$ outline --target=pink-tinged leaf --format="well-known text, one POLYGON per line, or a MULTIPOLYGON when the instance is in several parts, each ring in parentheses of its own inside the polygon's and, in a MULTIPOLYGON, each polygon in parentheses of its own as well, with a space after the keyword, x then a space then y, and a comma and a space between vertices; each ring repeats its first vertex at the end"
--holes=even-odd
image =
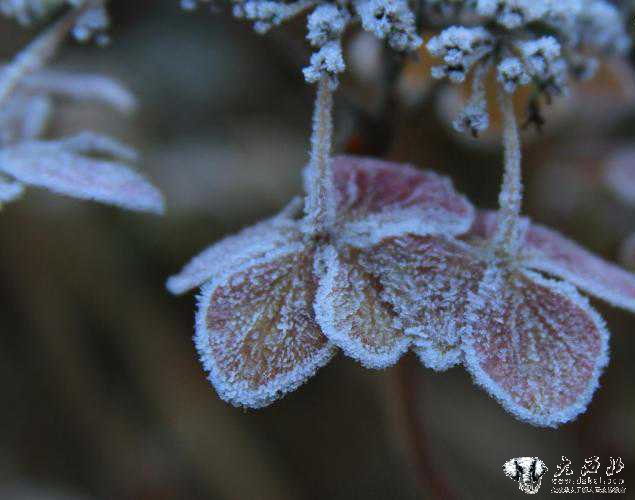
POLYGON ((449 179, 427 170, 418 170, 408 165, 350 156, 340 156, 333 159, 335 184, 338 194, 338 217, 344 224, 341 240, 358 247, 372 245, 387 237, 410 233, 422 235, 431 234, 458 234, 468 230, 473 219, 473 209, 467 200, 455 191, 449 179))
POLYGON ((334 352, 334 347, 322 333, 314 318, 313 305, 317 283, 313 271, 313 252, 298 244, 294 251, 285 250, 273 253, 264 259, 249 262, 214 279, 204 287, 200 296, 197 316, 195 342, 205 369, 209 372, 209 379, 216 389, 221 398, 237 406, 259 408, 267 405, 300 385, 318 369, 329 361, 334 352))
POLYGON ((3 203, 8 203, 13 201, 23 195, 24 189, 24 185, 18 182, 12 181, 1 176, 0 177, 0 208, 3 203))
MULTIPOLYGON (((521 257, 525 266, 561 278, 590 294, 606 301, 613 305, 635 312, 635 275, 589 252, 573 241, 552 230, 537 224, 531 224, 523 241, 521 257)), ((477 219, 470 233, 486 239, 492 235, 496 224, 496 212, 483 212, 478 214, 477 219)))
POLYGON ((465 313, 469 293, 477 289, 485 266, 472 249, 462 242, 438 236, 419 237, 408 236, 387 240, 361 253, 360 262, 365 272, 375 277, 382 290, 381 299, 391 305, 424 365, 439 371, 447 369, 460 361, 460 332, 464 325, 465 313))
POLYGON ((0 146, 5 146, 19 142, 32 140, 38 138, 44 131, 51 115, 51 103, 49 99, 44 96, 15 93, 0 109, 0 146))
POLYGON ((585 410, 598 386, 601 373, 608 360, 608 333, 602 320, 583 297, 569 284, 546 279, 530 271, 509 271, 493 266, 487 270, 477 293, 471 297, 467 316, 468 324, 464 331, 462 345, 466 366, 478 384, 498 400, 505 408, 519 419, 535 425, 553 427, 571 420, 585 410))
POLYGON ((194 258, 178 273, 167 280, 166 287, 173 294, 181 294, 199 286, 214 276, 224 273, 226 269, 236 267, 257 259, 261 259, 271 252, 298 244, 302 237, 299 224, 294 218, 301 210, 301 200, 295 198, 280 214, 247 228, 236 234, 227 237, 210 246, 194 258))
POLYGON ((618 198, 624 203, 631 206, 635 206, 635 148, 631 147, 625 147, 614 153, 607 161, 605 165, 604 176, 605 183, 618 198))
POLYGON ((395 363, 408 348, 410 341, 404 335, 392 307, 381 298, 381 288, 374 277, 363 270, 358 261, 359 251, 346 247, 339 251, 329 245, 320 252, 318 268, 324 268, 314 306, 317 321, 325 335, 347 355, 359 361, 368 368, 384 368, 395 363))
POLYGON ((115 205, 133 210, 151 212, 161 214, 164 210, 164 202, 161 193, 141 175, 126 165, 116 162, 86 157, 66 149, 63 142, 39 142, 33 141, 5 148, 0 153, 0 171, 10 175, 21 182, 35 186, 49 189, 54 192, 82 199, 92 200, 115 205))

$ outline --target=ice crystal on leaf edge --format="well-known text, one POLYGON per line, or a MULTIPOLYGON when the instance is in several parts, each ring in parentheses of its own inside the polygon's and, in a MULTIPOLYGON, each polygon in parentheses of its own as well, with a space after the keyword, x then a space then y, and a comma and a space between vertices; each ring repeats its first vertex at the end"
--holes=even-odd
MULTIPOLYGON (((266 384, 252 384, 250 391, 244 388, 245 381, 240 374, 219 369, 220 351, 212 351, 209 344, 213 333, 208 323, 209 318, 221 325, 213 310, 220 307, 214 300, 221 289, 242 273, 242 284, 248 288, 251 283, 246 277, 252 266, 277 264, 276 269, 284 269, 290 255, 305 255, 299 271, 313 278, 303 286, 315 286, 314 295, 302 308, 304 332, 315 327, 327 344, 332 347, 331 342, 369 367, 379 368, 394 363, 404 351, 405 337, 399 342, 392 342, 390 336, 384 335, 391 345, 377 345, 366 331, 360 331, 345 309, 352 297, 345 297, 344 303, 325 300, 314 306, 316 298, 337 298, 328 285, 331 275, 338 270, 335 259, 345 259, 363 250, 352 245, 353 236, 347 234, 347 226, 351 221, 358 225, 366 216, 405 211, 421 220, 429 219, 431 223, 409 224, 405 232, 418 231, 426 235, 433 231, 453 234, 466 231, 473 219, 473 210, 467 200, 455 193, 450 182, 434 173, 418 171, 412 167, 363 158, 337 157, 333 159, 335 185, 338 194, 337 227, 326 241, 314 241, 302 231, 302 223, 289 211, 228 238, 207 249, 184 268, 181 274, 171 277, 166 285, 171 292, 182 293, 206 281, 197 316, 196 342, 202 357, 213 357, 203 361, 210 372, 210 379, 222 397, 237 405, 254 406, 270 400, 273 393, 285 393, 299 385, 298 374, 311 374, 326 357, 321 352, 307 358, 306 363, 310 368, 296 370, 296 366, 288 366, 278 378, 282 385, 275 390, 266 384), (450 221, 447 227, 442 226, 443 219, 450 221), (230 248, 242 249, 236 253, 230 252, 230 248)), ((231 351, 238 352, 233 366, 241 366, 250 349, 249 336, 258 333, 248 329, 239 333, 240 326, 221 332, 228 348, 234 338, 245 347, 242 351, 230 346, 231 351)), ((388 322, 398 322, 393 313, 379 297, 379 291, 372 286, 367 286, 376 320, 374 324, 384 325, 388 322)), ((274 344, 262 339, 258 343, 264 346, 260 356, 276 359, 286 358, 278 352, 289 348, 289 344, 274 344)), ((270 303, 263 299, 264 307, 245 316, 238 325, 255 324, 266 316, 270 303)), ((279 314, 284 325, 271 325, 270 338, 288 327, 288 314, 279 314)), ((404 229, 400 224, 380 232, 389 236, 399 236, 404 229)), ((362 247, 378 240, 370 230, 360 241, 362 247)), ((282 291, 293 296, 299 293, 288 283, 282 291)), ((359 266, 349 265, 347 274, 360 272, 359 266)), ((357 282, 346 288, 346 292, 357 293, 357 282)), ((293 334, 284 341, 291 343, 298 333, 293 334)), ((278 304, 287 307, 289 302, 279 300, 278 304)), ((283 282, 295 271, 289 269, 283 282)), ((235 308, 227 311, 227 322, 235 308)), ((264 278, 251 276, 262 284, 264 278)), ((367 306, 366 301, 359 301, 356 305, 367 306)), ((354 235, 361 234, 357 225, 354 235)))
MULTIPOLYGON (((278 231, 277 226, 297 235, 254 253, 228 256, 224 262, 213 259, 205 277, 198 268, 196 279, 183 281, 184 276, 171 277, 168 287, 179 294, 206 281, 199 299, 195 340, 203 363, 219 396, 237 406, 262 407, 297 387, 330 359, 336 346, 368 367, 381 368, 393 364, 411 346, 426 365, 439 371, 462 362, 480 385, 517 418, 535 425, 556 427, 583 412, 599 384, 599 377, 608 360, 608 333, 602 320, 572 285, 537 275, 531 268, 565 279, 590 293, 632 310, 633 306, 622 296, 632 288, 635 295, 635 276, 599 259, 556 232, 525 222, 525 249, 517 263, 500 263, 488 244, 496 225, 496 213, 481 212, 468 234, 392 234, 379 241, 369 239, 356 248, 345 238, 317 246, 302 236, 297 203, 295 209, 243 232, 244 241, 260 242, 261 231, 278 231), (240 298, 221 307, 214 298, 228 286, 267 286, 262 275, 248 275, 256 266, 269 266, 271 272, 285 275, 285 259, 303 259, 303 265, 287 266, 287 277, 293 274, 310 292, 302 298, 278 304, 295 304, 296 314, 277 311, 284 327, 270 324, 270 334, 260 335, 256 350, 250 340, 255 331, 240 329, 241 322, 233 323, 230 340, 209 327, 209 320, 218 324, 235 321, 231 313, 241 302, 240 298), (239 372, 228 373, 222 366, 240 367, 248 353, 267 368, 250 374, 277 374, 262 384, 249 384, 239 372), (525 309, 512 321, 529 323, 524 327, 510 330, 478 327, 498 313, 516 315, 505 308, 516 303, 525 309), (433 248, 445 248, 445 255, 459 256, 464 264, 448 266, 439 259, 403 261, 404 255, 413 255, 409 243, 422 248, 421 255, 434 255, 433 248), (298 352, 298 344, 293 343, 298 335, 310 338, 315 348, 302 358, 285 356, 298 352), (616 278, 600 287, 591 285, 595 271, 616 278), (459 297, 465 297, 462 315, 438 305, 460 302, 459 297), (468 262, 472 269, 452 284, 454 273, 464 271, 468 262), (302 318, 302 330, 289 330, 295 318, 302 318), (360 320, 371 335, 367 340, 359 334, 360 320), (276 368, 266 365, 268 359, 283 360, 276 368), (437 314, 435 330, 428 325, 432 315, 437 314), (381 252, 396 252, 391 263, 381 252), (426 272, 438 273, 436 285, 426 272), (420 300, 426 293, 432 297, 428 304, 420 300), (282 356, 276 349, 280 347, 289 348, 282 356), (296 332, 290 336, 280 335, 287 330, 296 332), (410 290, 402 285, 412 279, 410 290), (368 342, 379 337, 383 342, 368 342)), ((351 172, 358 171, 360 161, 380 166, 383 162, 342 157, 335 160, 336 186, 340 195, 338 216, 353 213, 359 189, 345 185, 345 162, 350 162, 351 172)), ((264 310, 247 314, 241 319, 255 325, 273 311, 266 299, 264 310)), ((294 298, 299 288, 282 283, 283 291, 294 298)), ((239 235, 230 245, 244 248, 239 235)), ((373 206, 368 195, 362 197, 367 208, 373 206)))

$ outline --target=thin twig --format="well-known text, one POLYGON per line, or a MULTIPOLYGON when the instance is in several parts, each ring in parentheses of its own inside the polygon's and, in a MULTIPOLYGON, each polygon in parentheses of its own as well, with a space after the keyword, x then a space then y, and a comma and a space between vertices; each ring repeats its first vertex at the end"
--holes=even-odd
POLYGON ((421 383, 417 379, 417 365, 411 356, 407 356, 396 366, 397 397, 399 406, 399 410, 406 441, 415 470, 416 479, 421 489, 429 490, 434 498, 445 500, 453 500, 455 496, 443 476, 434 467, 432 462, 427 433, 418 408, 423 392, 421 383))

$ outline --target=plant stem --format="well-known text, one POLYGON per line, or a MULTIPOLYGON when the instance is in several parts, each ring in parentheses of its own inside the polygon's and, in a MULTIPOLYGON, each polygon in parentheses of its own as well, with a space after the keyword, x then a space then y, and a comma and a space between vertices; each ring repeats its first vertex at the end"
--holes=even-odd
POLYGON ((331 157, 332 136, 333 126, 332 118, 333 98, 328 76, 324 76, 319 82, 313 118, 313 126, 309 167, 306 179, 305 231, 312 236, 325 235, 331 228, 335 219, 335 197, 331 157))
POLYGON ((511 95, 501 89, 500 96, 503 121, 504 172, 502 185, 499 197, 500 208, 497 234, 495 235, 494 242, 496 248, 501 250, 508 255, 513 255, 517 251, 521 236, 522 228, 520 222, 520 216, 523 192, 521 168, 521 152, 519 134, 511 95))
POLYGON ((396 366, 397 382, 397 393, 400 415, 405 436, 405 440, 414 466, 416 479, 421 489, 429 490, 434 498, 445 500, 453 500, 455 496, 442 475, 433 467, 429 447, 428 437, 418 407, 422 392, 421 384, 417 382, 418 365, 411 356, 407 356, 396 366))
POLYGON ((3 70, 0 79, 0 107, 6 102, 24 77, 42 67, 54 56, 65 37, 73 27, 77 18, 89 8, 95 4, 89 0, 87 0, 69 12, 61 19, 38 36, 21 51, 16 56, 3 70))

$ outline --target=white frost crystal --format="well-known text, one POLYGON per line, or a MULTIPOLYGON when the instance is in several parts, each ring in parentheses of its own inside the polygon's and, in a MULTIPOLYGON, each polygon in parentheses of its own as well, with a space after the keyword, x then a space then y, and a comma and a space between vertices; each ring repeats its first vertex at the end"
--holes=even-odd
POLYGON ((421 38, 416 34, 415 23, 415 17, 406 0, 357 0, 354 5, 361 20, 363 28, 381 39, 386 39, 392 48, 398 51, 414 50, 420 46, 422 42, 421 38))
POLYGON ((502 85, 505 91, 509 93, 513 93, 519 85, 526 85, 530 82, 530 78, 525 69, 521 61, 515 57, 508 57, 501 61, 497 68, 497 79, 502 85))
MULTIPOLYGON (((342 39, 347 29, 357 24, 397 52, 414 52, 423 44, 419 25, 439 27, 440 33, 429 41, 427 46, 432 55, 442 58, 444 65, 433 67, 432 73, 435 78, 447 77, 455 83, 464 83, 470 70, 480 59, 492 55, 499 79, 506 92, 513 93, 518 85, 527 85, 533 77, 541 91, 558 94, 566 92, 567 72, 578 78, 589 77, 592 67, 587 71, 572 62, 603 54, 624 54, 630 47, 630 38, 626 30, 628 21, 616 7, 605 0, 226 0, 235 17, 251 20, 256 31, 263 33, 293 17, 307 13, 307 39, 317 50, 304 74, 308 82, 315 82, 327 72, 335 85, 336 74, 344 71, 345 65, 342 55, 342 39), (559 53, 549 59, 547 67, 540 69, 536 54, 528 61, 516 58, 517 45, 528 49, 541 47, 546 51, 559 47, 559 53), (552 34, 548 37, 544 36, 545 31, 552 34)), ((212 0, 181 0, 182 7, 190 10, 201 4, 212 4, 212 0)))
POLYGON ((451 81, 459 83, 464 82, 467 73, 475 63, 491 52, 493 48, 493 40, 488 31, 481 27, 469 28, 458 26, 453 26, 446 29, 428 42, 427 49, 434 56, 443 58, 444 65, 432 67, 432 75, 436 78, 448 77, 451 81))

